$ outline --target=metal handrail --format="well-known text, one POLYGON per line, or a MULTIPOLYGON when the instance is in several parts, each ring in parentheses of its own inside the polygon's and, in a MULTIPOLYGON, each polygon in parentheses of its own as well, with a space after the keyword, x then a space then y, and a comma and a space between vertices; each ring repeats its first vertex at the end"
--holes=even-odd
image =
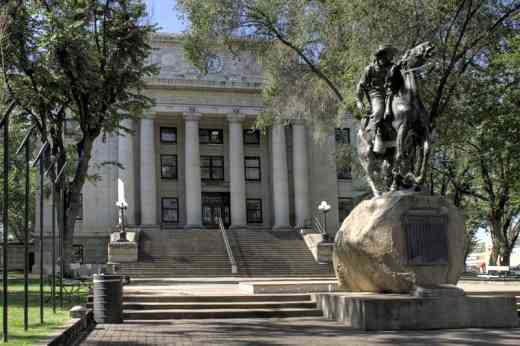
POLYGON ((226 230, 224 226, 223 221, 221 217, 217 217, 219 228, 221 232, 225 245, 227 254, 231 265, 231 270, 233 275, 234 274, 238 273, 238 268, 237 263, 231 248, 226 230))
POLYGON ((324 241, 328 241, 330 240, 330 236, 329 235, 326 231, 324 227, 317 216, 314 216, 313 219, 314 223, 314 227, 322 236, 324 241))

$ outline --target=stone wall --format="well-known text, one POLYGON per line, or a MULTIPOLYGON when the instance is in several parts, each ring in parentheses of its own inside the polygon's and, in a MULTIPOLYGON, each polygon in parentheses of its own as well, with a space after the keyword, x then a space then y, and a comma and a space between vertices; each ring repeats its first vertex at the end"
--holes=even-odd
MULTIPOLYGON (((11 271, 24 271, 24 244, 20 243, 9 243, 8 248, 8 269, 11 271)), ((3 247, 0 243, 0 265, 3 265, 3 247)), ((29 244, 29 261, 33 256, 33 244, 29 244)), ((31 264, 31 262, 28 263, 31 264)), ((31 268, 31 266, 28 267, 31 268)))

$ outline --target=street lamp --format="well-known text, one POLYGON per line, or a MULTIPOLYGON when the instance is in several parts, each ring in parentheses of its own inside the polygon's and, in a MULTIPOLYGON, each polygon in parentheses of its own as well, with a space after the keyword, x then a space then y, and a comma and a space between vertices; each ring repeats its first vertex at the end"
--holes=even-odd
POLYGON ((128 241, 126 235, 125 224, 125 220, 124 211, 127 209, 128 205, 124 199, 120 200, 120 201, 116 202, 116 206, 119 208, 120 212, 119 223, 118 227, 119 229, 119 237, 118 242, 126 242, 128 241))
POLYGON ((330 211, 331 207, 332 206, 325 201, 321 201, 320 205, 318 206, 318 210, 322 212, 323 212, 323 221, 324 227, 323 240, 328 241, 329 239, 329 235, 327 232, 326 214, 330 211))

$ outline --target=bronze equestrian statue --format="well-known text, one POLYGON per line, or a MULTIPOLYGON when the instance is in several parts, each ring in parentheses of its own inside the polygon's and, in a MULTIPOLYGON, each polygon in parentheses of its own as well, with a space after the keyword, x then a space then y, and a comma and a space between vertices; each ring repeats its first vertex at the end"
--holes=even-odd
POLYGON ((358 133, 358 152, 361 163, 366 173, 368 182, 375 196, 379 196, 384 192, 402 189, 420 190, 425 180, 430 149, 430 117, 420 98, 415 79, 415 73, 431 56, 433 47, 428 41, 406 51, 396 64, 392 62, 397 50, 390 46, 384 46, 379 48, 374 55, 374 61, 366 68, 357 88, 357 106, 364 116, 361 127, 358 133), (364 98, 368 99, 368 107, 365 107, 364 98))

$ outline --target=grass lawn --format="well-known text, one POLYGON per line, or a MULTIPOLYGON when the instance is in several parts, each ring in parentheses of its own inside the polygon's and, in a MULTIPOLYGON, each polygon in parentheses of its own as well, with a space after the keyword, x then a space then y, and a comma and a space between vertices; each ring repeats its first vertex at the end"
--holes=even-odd
MULTIPOLYGON (((55 315, 52 310, 52 304, 50 298, 50 286, 47 284, 44 288, 44 324, 40 325, 39 292, 39 279, 31 279, 29 282, 29 326, 28 331, 24 331, 24 284, 23 279, 18 279, 19 275, 15 275, 16 279, 10 279, 8 291, 9 307, 8 311, 9 331, 8 329, 9 343, 3 344, 0 338, 0 345, 16 345, 16 346, 37 344, 43 337, 52 334, 69 320, 69 310, 72 306, 86 303, 87 289, 82 289, 81 294, 75 297, 69 302, 68 296, 64 294, 63 309, 60 309, 58 296, 59 290, 57 286, 57 307, 55 315)), ((2 300, 0 300, 0 322, 3 315, 2 300)), ((0 334, 1 332, 1 321, 0 323, 0 334)))

